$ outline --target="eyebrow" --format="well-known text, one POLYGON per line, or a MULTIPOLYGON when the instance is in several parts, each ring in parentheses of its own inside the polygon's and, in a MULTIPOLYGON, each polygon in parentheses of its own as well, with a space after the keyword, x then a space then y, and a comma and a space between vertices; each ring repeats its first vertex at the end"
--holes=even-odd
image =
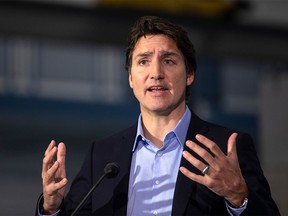
MULTIPOLYGON (((162 57, 174 56, 178 57, 180 56, 179 54, 172 51, 160 51, 161 58, 162 57)), ((153 55, 153 52, 147 51, 148 52, 143 52, 136 55, 134 58, 135 59, 143 57, 148 57, 153 55)))
POLYGON ((179 57, 180 55, 179 54, 172 51, 164 51, 160 52, 162 57, 174 56, 179 57))
POLYGON ((153 52, 151 52, 147 51, 147 52, 138 53, 134 58, 135 59, 139 58, 144 57, 152 56, 153 54, 153 52))

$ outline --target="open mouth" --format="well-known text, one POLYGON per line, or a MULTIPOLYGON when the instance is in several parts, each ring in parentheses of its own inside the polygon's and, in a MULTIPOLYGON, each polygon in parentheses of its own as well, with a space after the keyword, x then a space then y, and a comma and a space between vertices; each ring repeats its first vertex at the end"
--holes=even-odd
POLYGON ((162 86, 153 86, 149 88, 148 89, 149 92, 166 91, 168 89, 162 86))

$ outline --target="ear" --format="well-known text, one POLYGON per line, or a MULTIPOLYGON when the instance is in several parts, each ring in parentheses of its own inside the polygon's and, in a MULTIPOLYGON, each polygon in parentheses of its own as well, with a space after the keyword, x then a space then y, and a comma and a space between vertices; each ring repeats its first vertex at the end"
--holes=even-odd
POLYGON ((129 72, 129 76, 128 80, 129 78, 129 84, 131 86, 129 87, 133 89, 133 85, 131 72, 129 72))
POLYGON ((187 71, 186 84, 188 86, 189 86, 193 83, 195 74, 194 71, 189 71, 188 73, 187 71))

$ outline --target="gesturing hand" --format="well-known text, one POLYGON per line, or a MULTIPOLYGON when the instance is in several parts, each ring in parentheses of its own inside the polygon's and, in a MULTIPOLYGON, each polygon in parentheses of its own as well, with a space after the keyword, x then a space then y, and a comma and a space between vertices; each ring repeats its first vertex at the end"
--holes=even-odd
MULTIPOLYGON (((207 187, 212 191, 218 195, 223 197, 233 205, 233 206, 238 207, 242 204, 244 200, 248 195, 248 189, 245 181, 242 175, 239 164, 237 155, 236 146, 236 141, 237 133, 233 133, 228 139, 227 150, 227 156, 221 150, 215 143, 204 136, 197 134, 196 139, 210 150, 214 156, 213 156, 206 150, 197 144, 189 140, 186 143, 187 147, 192 150, 201 157, 209 164, 209 168, 207 172, 203 175, 198 175, 190 171, 184 167, 180 167, 180 171, 186 176, 192 180, 201 184, 207 187)), ((187 151, 183 151, 183 157, 187 160, 194 166, 198 169, 203 172, 207 165, 193 156, 187 151)))
POLYGON ((44 200, 43 207, 45 213, 51 214, 56 212, 61 204, 64 196, 65 191, 65 187, 67 184, 65 165, 66 149, 64 143, 60 143, 57 148, 55 141, 51 141, 51 142, 45 152, 45 155, 43 160, 42 173, 43 194, 44 200), (54 162, 55 156, 57 160, 54 162))

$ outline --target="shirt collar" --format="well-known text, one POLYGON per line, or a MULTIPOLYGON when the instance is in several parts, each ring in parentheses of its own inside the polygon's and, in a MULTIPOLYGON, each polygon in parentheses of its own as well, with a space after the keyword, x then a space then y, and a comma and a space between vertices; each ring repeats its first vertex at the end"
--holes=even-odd
MULTIPOLYGON (((174 132, 176 137, 177 137, 178 141, 181 145, 184 145, 188 129, 191 118, 191 112, 187 105, 186 106, 185 112, 184 114, 179 121, 176 126, 171 132, 174 132)), ((142 115, 140 114, 138 118, 137 132, 136 135, 132 151, 134 152, 140 139, 145 139, 145 138, 142 125, 142 115)))

